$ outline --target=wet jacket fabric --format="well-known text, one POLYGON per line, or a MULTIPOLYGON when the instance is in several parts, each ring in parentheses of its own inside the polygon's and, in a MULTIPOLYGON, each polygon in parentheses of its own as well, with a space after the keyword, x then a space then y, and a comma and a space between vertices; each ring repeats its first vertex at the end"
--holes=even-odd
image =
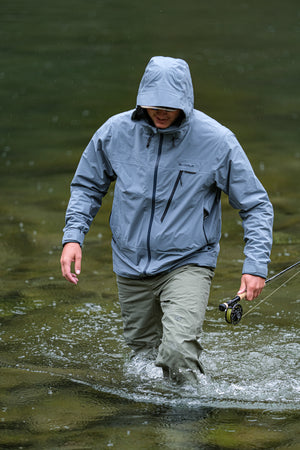
POLYGON ((114 195, 110 223, 112 234, 113 268, 118 275, 125 277, 137 277, 157 274, 188 264, 211 267, 216 266, 221 234, 221 192, 227 194, 231 205, 238 210, 243 222, 245 246, 244 273, 266 277, 272 241, 273 209, 265 190, 255 174, 241 146, 232 132, 199 110, 194 109, 192 81, 187 63, 183 60, 164 57, 153 57, 147 66, 139 88, 136 109, 113 116, 96 131, 82 156, 71 185, 71 196, 66 215, 63 243, 76 242, 82 243, 111 183, 115 180, 114 195), (185 113, 183 119, 166 129, 157 129, 140 106, 162 106, 180 109, 185 113))

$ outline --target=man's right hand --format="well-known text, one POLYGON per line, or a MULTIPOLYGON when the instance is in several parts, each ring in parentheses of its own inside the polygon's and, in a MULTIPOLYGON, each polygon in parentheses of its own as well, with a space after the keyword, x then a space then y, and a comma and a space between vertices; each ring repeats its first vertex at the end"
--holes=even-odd
POLYGON ((65 244, 62 253, 60 262, 61 264, 62 275, 70 282, 77 285, 78 281, 77 275, 79 275, 81 271, 82 250, 79 244, 71 242, 65 244), (71 273, 71 266, 74 262, 74 267, 75 273, 71 273))

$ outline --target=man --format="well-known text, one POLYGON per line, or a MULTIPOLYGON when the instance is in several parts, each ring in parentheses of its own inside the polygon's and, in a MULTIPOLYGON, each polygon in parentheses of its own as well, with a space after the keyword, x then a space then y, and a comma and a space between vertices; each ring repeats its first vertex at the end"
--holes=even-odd
POLYGON ((83 154, 71 185, 71 196, 66 215, 61 262, 63 276, 72 283, 77 284, 81 266, 81 247, 86 234, 112 181, 116 181, 110 223, 112 234, 113 267, 116 274, 126 342, 136 355, 155 358, 156 365, 162 367, 164 375, 180 382, 197 382, 203 369, 200 362, 201 347, 199 339, 209 295, 210 286, 217 260, 221 230, 221 192, 226 193, 232 206, 240 211, 244 229, 245 259, 239 292, 247 292, 247 300, 255 299, 264 287, 272 240, 273 210, 266 192, 256 177, 244 152, 232 132, 194 107, 193 88, 189 67, 185 61, 168 57, 153 57, 147 66, 139 87, 136 108, 112 117, 95 133, 83 154), (75 273, 70 271, 74 261, 75 273))

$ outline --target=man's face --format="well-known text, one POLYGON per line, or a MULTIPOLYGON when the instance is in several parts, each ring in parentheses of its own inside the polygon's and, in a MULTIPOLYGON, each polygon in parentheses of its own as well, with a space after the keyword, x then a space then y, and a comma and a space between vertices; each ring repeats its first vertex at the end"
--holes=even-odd
POLYGON ((148 115, 149 115, 153 122, 156 128, 165 129, 172 125, 180 115, 180 111, 179 109, 171 110, 159 109, 151 108, 147 108, 148 115))

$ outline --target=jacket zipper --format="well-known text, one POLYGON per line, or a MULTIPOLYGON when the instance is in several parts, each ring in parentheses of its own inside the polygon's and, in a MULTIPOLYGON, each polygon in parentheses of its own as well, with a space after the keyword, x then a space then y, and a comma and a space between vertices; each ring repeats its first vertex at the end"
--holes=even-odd
POLYGON ((146 275, 146 273, 151 261, 151 254, 150 241, 151 233, 153 222, 155 210, 156 195, 157 181, 158 170, 161 154, 162 152, 163 134, 160 134, 160 137, 158 150, 156 162, 154 170, 153 183, 152 197, 151 212, 150 218, 147 235, 147 254, 148 258, 146 266, 144 270, 144 274, 146 275))
POLYGON ((197 172, 188 171, 184 170, 180 170, 176 179, 172 190, 166 206, 164 211, 161 217, 161 222, 163 222, 168 211, 172 202, 174 196, 179 183, 179 181, 182 185, 182 181, 181 181, 183 173, 195 174, 197 172))
POLYGON ((203 231, 205 239, 207 244, 209 244, 208 238, 206 233, 205 226, 205 222, 209 214, 207 210, 204 207, 203 212, 203 231))

